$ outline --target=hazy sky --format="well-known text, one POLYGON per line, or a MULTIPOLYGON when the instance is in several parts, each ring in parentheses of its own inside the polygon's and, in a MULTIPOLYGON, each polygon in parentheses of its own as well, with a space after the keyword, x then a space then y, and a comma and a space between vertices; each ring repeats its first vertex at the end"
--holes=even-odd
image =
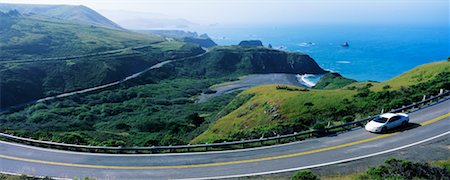
POLYGON ((396 24, 400 23, 413 24, 422 24, 424 23, 449 25, 449 4, 448 0, 380 0, 376 1, 372 0, 240 0, 242 1, 234 0, 127 0, 125 1, 113 0, 1 0, 0 2, 13 3, 58 4, 85 5, 100 12, 114 10, 144 12, 155 13, 167 15, 172 17, 183 18, 196 23, 203 24, 213 24, 218 23, 223 24, 238 23, 236 24, 249 23, 255 24, 288 23, 339 23, 362 24, 396 24))

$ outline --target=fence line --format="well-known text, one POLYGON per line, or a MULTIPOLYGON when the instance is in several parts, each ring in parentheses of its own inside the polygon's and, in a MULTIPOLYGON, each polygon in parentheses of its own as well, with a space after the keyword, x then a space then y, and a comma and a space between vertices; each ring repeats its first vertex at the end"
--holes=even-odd
MULTIPOLYGON (((54 142, 38 140, 11 135, 3 133, 0 133, 0 137, 11 141, 40 147, 74 151, 87 152, 110 153, 154 153, 177 152, 186 152, 207 151, 214 150, 235 149, 239 149, 249 147, 253 147, 276 144, 283 143, 282 141, 289 142, 314 136, 326 135, 333 132, 333 130, 338 131, 341 127, 341 131, 364 125, 368 121, 376 116, 376 115, 363 119, 321 129, 311 130, 302 132, 263 138, 238 141, 227 142, 207 144, 183 145, 169 146, 134 147, 118 147, 96 146, 69 144, 54 142), (270 141, 275 141, 275 142, 263 144, 270 141)), ((443 98, 450 94, 450 90, 446 91, 441 89, 438 95, 427 98, 423 98, 421 101, 412 103, 412 104, 388 111, 389 112, 398 112, 412 109, 426 103, 443 98)))

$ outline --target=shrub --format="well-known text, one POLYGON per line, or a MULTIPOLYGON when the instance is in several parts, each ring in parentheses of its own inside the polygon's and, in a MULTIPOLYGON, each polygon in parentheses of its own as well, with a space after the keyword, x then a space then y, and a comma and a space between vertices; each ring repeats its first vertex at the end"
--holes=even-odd
POLYGON ((355 117, 351 116, 345 116, 343 119, 343 121, 347 123, 350 122, 354 121, 355 119, 355 117))
POLYGON ((315 174, 308 170, 301 170, 303 171, 298 171, 293 175, 291 179, 294 180, 319 180, 319 179, 315 174))
POLYGON ((361 89, 357 90, 357 94, 353 96, 358 97, 367 97, 371 91, 367 88, 363 88, 365 89, 361 89))
POLYGON ((64 133, 61 137, 57 138, 57 141, 62 142, 73 144, 85 144, 87 141, 83 136, 78 133, 64 133))
POLYGON ((207 89, 202 92, 205 94, 213 94, 217 92, 216 90, 208 89, 207 89))
POLYGON ((325 129, 325 125, 322 123, 316 123, 313 127, 313 129, 317 130, 321 130, 325 129))
POLYGON ((137 123, 136 126, 140 131, 145 132, 157 132, 163 130, 165 128, 165 124, 159 120, 155 120, 149 119, 150 120, 145 120, 137 123))
POLYGON ((433 167, 426 163, 417 163, 404 160, 390 159, 386 160, 384 165, 380 165, 376 167, 372 167, 368 169, 365 173, 358 178, 363 179, 374 179, 378 180, 387 179, 446 179, 450 177, 450 173, 446 169, 435 167, 433 167))
POLYGON ((188 122, 193 124, 197 127, 201 125, 204 121, 205 123, 205 119, 204 117, 200 117, 198 113, 192 113, 194 114, 190 114, 187 118, 188 122))
POLYGON ((131 126, 127 124, 122 122, 123 123, 119 123, 115 125, 115 128, 121 130, 129 130, 129 129, 131 126))

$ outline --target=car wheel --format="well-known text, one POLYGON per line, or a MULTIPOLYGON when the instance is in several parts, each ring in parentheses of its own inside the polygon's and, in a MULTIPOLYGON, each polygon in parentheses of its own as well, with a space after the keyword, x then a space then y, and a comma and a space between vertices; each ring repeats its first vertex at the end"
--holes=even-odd
POLYGON ((385 133, 387 130, 386 126, 385 128, 384 126, 381 130, 382 133, 385 133))
POLYGON ((409 122, 406 121, 402 122, 402 126, 404 126, 404 127, 408 125, 408 123, 409 122))

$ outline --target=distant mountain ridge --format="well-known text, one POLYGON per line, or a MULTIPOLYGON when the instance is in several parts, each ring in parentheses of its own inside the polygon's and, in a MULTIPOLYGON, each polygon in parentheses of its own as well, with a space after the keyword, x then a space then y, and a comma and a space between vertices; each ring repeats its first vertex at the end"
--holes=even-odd
POLYGON ((68 5, 50 5, 20 4, 16 4, 0 3, 0 11, 7 12, 11 10, 16 10, 23 14, 34 14, 47 17, 70 21, 75 21, 73 22, 79 23, 98 26, 115 29, 124 29, 107 18, 95 11, 87 7, 82 5, 78 6, 68 5))

